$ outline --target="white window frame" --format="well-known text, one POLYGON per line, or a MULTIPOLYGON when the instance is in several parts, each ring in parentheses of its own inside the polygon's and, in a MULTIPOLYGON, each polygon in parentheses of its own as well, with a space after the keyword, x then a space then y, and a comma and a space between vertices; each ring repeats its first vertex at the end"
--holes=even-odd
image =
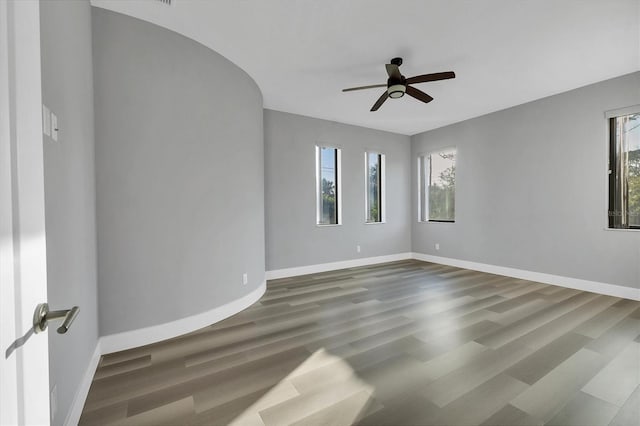
POLYGON ((605 166, 605 180, 606 184, 604 193, 605 197, 604 207, 604 231, 623 232, 640 232, 640 229, 634 228, 621 228, 611 227, 609 218, 610 198, 610 183, 611 137, 610 119, 627 115, 640 113, 640 104, 622 108, 605 111, 604 116, 606 120, 606 134, 605 155, 606 161, 604 162, 605 166))
POLYGON ((342 148, 334 145, 326 144, 318 144, 315 146, 316 160, 315 159, 316 169, 316 226, 321 227, 325 227, 338 226, 342 225, 342 148), (321 173, 321 149, 336 149, 337 176, 336 189, 337 211, 337 223, 333 224, 324 224, 320 223, 322 215, 321 210, 321 199, 322 195, 321 184, 322 180, 321 173))
MULTIPOLYGON (((419 223, 430 224, 437 224, 452 225, 456 223, 456 215, 454 211, 454 221, 447 221, 429 220, 429 198, 427 192, 426 194, 427 167, 422 164, 425 158, 431 156, 431 155, 438 154, 444 151, 455 150, 455 163, 457 167, 459 157, 458 154, 458 146, 444 146, 437 149, 422 152, 417 154, 416 164, 417 168, 417 179, 418 199, 417 220, 419 223), (423 221, 423 213, 425 218, 423 221)), ((454 200, 457 200, 457 190, 456 192, 454 200)), ((454 185, 457 187, 457 177, 454 185)))
POLYGON ((379 150, 372 149, 370 150, 366 150, 364 154, 364 163, 365 167, 364 182, 365 199, 364 208, 364 223, 368 225, 382 224, 386 223, 386 155, 379 150), (380 221, 368 221, 369 213, 368 209, 369 205, 369 154, 375 154, 380 156, 380 204, 379 208, 381 208, 380 221))

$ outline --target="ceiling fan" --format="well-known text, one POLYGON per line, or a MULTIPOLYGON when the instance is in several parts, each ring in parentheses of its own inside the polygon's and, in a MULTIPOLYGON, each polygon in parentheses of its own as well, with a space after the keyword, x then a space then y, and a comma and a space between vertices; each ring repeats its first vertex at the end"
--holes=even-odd
POLYGON ((392 58, 389 64, 385 64, 387 73, 389 77, 386 84, 380 84, 349 88, 341 90, 344 92, 382 87, 387 87, 387 89, 374 104, 370 111, 377 111, 387 98, 401 98, 405 93, 425 103, 432 102, 433 98, 427 94, 409 85, 420 83, 455 78, 455 73, 452 71, 427 74, 406 78, 400 73, 399 68, 403 61, 400 57, 392 58))

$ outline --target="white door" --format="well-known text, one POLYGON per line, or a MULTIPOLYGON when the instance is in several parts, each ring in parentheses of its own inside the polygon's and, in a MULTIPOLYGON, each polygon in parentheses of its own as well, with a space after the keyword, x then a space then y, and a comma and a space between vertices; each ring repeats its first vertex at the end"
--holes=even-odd
POLYGON ((0 340, 2 351, 0 358, 0 425, 45 425, 50 423, 49 406, 48 337, 46 332, 35 335, 31 331, 35 306, 47 300, 42 129, 39 4, 37 0, 0 0, 0 310, 0 340))

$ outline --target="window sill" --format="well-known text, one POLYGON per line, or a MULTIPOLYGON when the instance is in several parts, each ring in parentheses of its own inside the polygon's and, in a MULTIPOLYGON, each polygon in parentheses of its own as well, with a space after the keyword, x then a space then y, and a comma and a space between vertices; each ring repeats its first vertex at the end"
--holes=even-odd
POLYGON ((452 225, 456 223, 455 221, 418 221, 419 224, 431 224, 448 225, 452 225))
POLYGON ((338 223, 340 224, 316 224, 315 226, 320 228, 329 227, 335 227, 342 226, 342 224, 338 223))
POLYGON ((622 232, 640 232, 640 229, 636 229, 632 228, 628 229, 624 228, 609 228, 608 227, 604 228, 605 231, 622 232))
POLYGON ((379 222, 365 222, 365 225, 377 225, 386 224, 386 221, 383 221, 379 222))

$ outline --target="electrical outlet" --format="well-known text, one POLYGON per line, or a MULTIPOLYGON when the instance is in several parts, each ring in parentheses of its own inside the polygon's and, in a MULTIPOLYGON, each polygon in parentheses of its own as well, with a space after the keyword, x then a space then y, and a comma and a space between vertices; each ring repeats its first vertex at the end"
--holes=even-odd
POLYGON ((440 250, 440 245, 439 243, 435 243, 435 248, 436 250, 440 250))
POLYGON ((51 390, 50 397, 50 410, 51 420, 53 421, 57 413, 57 384, 56 386, 55 384, 51 390))
POLYGON ((357 252, 358 253, 362 252, 361 251, 361 246, 359 245, 356 246, 357 252))
POLYGON ((243 285, 249 284, 248 283, 248 275, 247 273, 243 273, 242 281, 243 285))

